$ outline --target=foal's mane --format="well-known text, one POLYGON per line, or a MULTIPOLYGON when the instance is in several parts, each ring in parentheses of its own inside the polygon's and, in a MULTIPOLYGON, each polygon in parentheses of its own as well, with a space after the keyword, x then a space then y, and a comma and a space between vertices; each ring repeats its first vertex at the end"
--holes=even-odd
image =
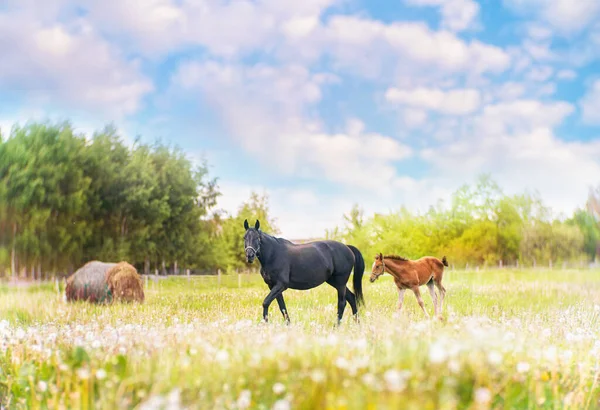
POLYGON ((409 261, 409 259, 403 257, 398 255, 384 255, 384 259, 398 260, 401 261, 409 261))

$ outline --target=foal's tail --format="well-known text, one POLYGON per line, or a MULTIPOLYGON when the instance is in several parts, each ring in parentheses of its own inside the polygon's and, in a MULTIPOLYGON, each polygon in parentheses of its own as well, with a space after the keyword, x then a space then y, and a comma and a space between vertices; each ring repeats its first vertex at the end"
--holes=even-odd
POLYGON ((447 261, 446 256, 443 256, 442 260, 441 261, 443 265, 447 267, 449 266, 447 261))
POLYGON ((355 261, 353 279, 353 288, 358 304, 365 305, 364 298, 362 290, 362 279, 365 269, 365 263, 362 255, 360 251, 355 247, 351 245, 347 245, 353 253, 355 257, 355 261))

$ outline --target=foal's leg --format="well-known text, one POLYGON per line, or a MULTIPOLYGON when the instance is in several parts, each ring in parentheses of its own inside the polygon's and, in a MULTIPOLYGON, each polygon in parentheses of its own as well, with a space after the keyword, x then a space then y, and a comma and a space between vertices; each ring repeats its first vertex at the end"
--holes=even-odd
POLYGON ((443 309, 443 302, 445 297, 446 291, 440 280, 435 281, 434 279, 435 286, 437 287, 438 291, 440 294, 440 310, 439 312, 441 316, 443 309))
POLYGON ((404 297, 406 289, 399 289, 398 292, 398 311, 401 311, 403 305, 404 297))
POLYGON ((429 318, 430 316, 426 310, 425 311, 424 303, 421 297, 420 291, 418 286, 414 286, 414 287, 410 289, 413 291, 417 299, 419 305, 427 317, 429 318))
POLYGON ((358 322, 358 311, 356 302, 356 298, 353 292, 351 292, 347 286, 345 291, 346 293, 346 299, 350 305, 352 310, 353 316, 356 322, 358 322))
POLYGON ((275 299, 285 290, 285 286, 281 282, 277 282, 272 288, 268 295, 266 297, 263 302, 263 318, 265 322, 268 322, 268 310, 271 303, 275 299))
POLYGON ((437 296, 435 292, 434 284, 432 280, 430 280, 427 284, 428 289, 433 301, 434 307, 435 316, 438 316, 438 300, 437 296))
POLYGON ((283 293, 281 293, 276 299, 278 303, 281 312, 284 318, 287 325, 291 324, 290 323, 290 320, 286 307, 283 295, 283 293))

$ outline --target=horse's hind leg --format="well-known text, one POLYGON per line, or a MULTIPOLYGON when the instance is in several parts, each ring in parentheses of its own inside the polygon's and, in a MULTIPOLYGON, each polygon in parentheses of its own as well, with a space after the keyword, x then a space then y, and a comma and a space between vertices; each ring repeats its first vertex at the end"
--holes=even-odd
POLYGON ((443 309, 443 302, 445 297, 446 291, 446 290, 443 285, 442 286, 441 280, 434 280, 435 286, 437 287, 438 291, 440 294, 440 300, 439 302, 440 306, 439 313, 441 316, 443 309))
POLYGON ((338 295, 338 322, 337 320, 338 325, 340 324, 342 319, 346 304, 346 286, 337 289, 338 295))
MULTIPOLYGON (((326 282, 337 290, 338 298, 338 319, 337 324, 339 325, 341 322, 345 308, 347 296, 346 288, 347 277, 344 281, 343 278, 339 276, 333 276, 328 280, 326 282)), ((354 294, 351 295, 356 299, 354 294)))
POLYGON ((346 287, 345 294, 346 299, 350 305, 352 310, 352 312, 356 322, 358 322, 358 312, 356 300, 356 297, 353 292, 352 293, 348 287, 346 287))
POLYGON ((291 324, 290 323, 290 320, 285 303, 283 295, 283 293, 281 293, 276 299, 279 306, 281 312, 284 318, 287 325, 291 324))
POLYGON ((427 317, 429 318, 430 316, 426 310, 425 311, 424 303, 421 296, 420 291, 418 286, 414 286, 411 290, 413 291, 417 299, 419 305, 427 317))
POLYGON ((435 292, 434 284, 433 280, 430 280, 427 284, 428 289, 433 301, 435 315, 438 316, 438 300, 437 296, 435 292))

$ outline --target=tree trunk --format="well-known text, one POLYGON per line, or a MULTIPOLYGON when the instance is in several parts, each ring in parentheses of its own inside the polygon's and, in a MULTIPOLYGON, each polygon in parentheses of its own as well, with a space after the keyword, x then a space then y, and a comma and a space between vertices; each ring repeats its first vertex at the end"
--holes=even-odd
POLYGON ((13 222, 13 234, 12 238, 11 259, 11 274, 13 277, 17 275, 16 256, 16 240, 17 224, 13 222))
POLYGON ((150 261, 148 256, 146 254, 144 264, 144 273, 145 275, 149 275, 150 273, 150 261))
POLYGON ((178 264, 176 260, 174 263, 174 274, 177 275, 178 275, 179 271, 178 273, 178 264))
POLYGON ((164 258, 162 260, 162 275, 165 275, 166 277, 167 273, 166 268, 166 264, 164 258))
POLYGON ((43 280, 44 278, 44 276, 42 272, 42 264, 41 262, 42 261, 38 262, 38 275, 40 280, 43 280))

